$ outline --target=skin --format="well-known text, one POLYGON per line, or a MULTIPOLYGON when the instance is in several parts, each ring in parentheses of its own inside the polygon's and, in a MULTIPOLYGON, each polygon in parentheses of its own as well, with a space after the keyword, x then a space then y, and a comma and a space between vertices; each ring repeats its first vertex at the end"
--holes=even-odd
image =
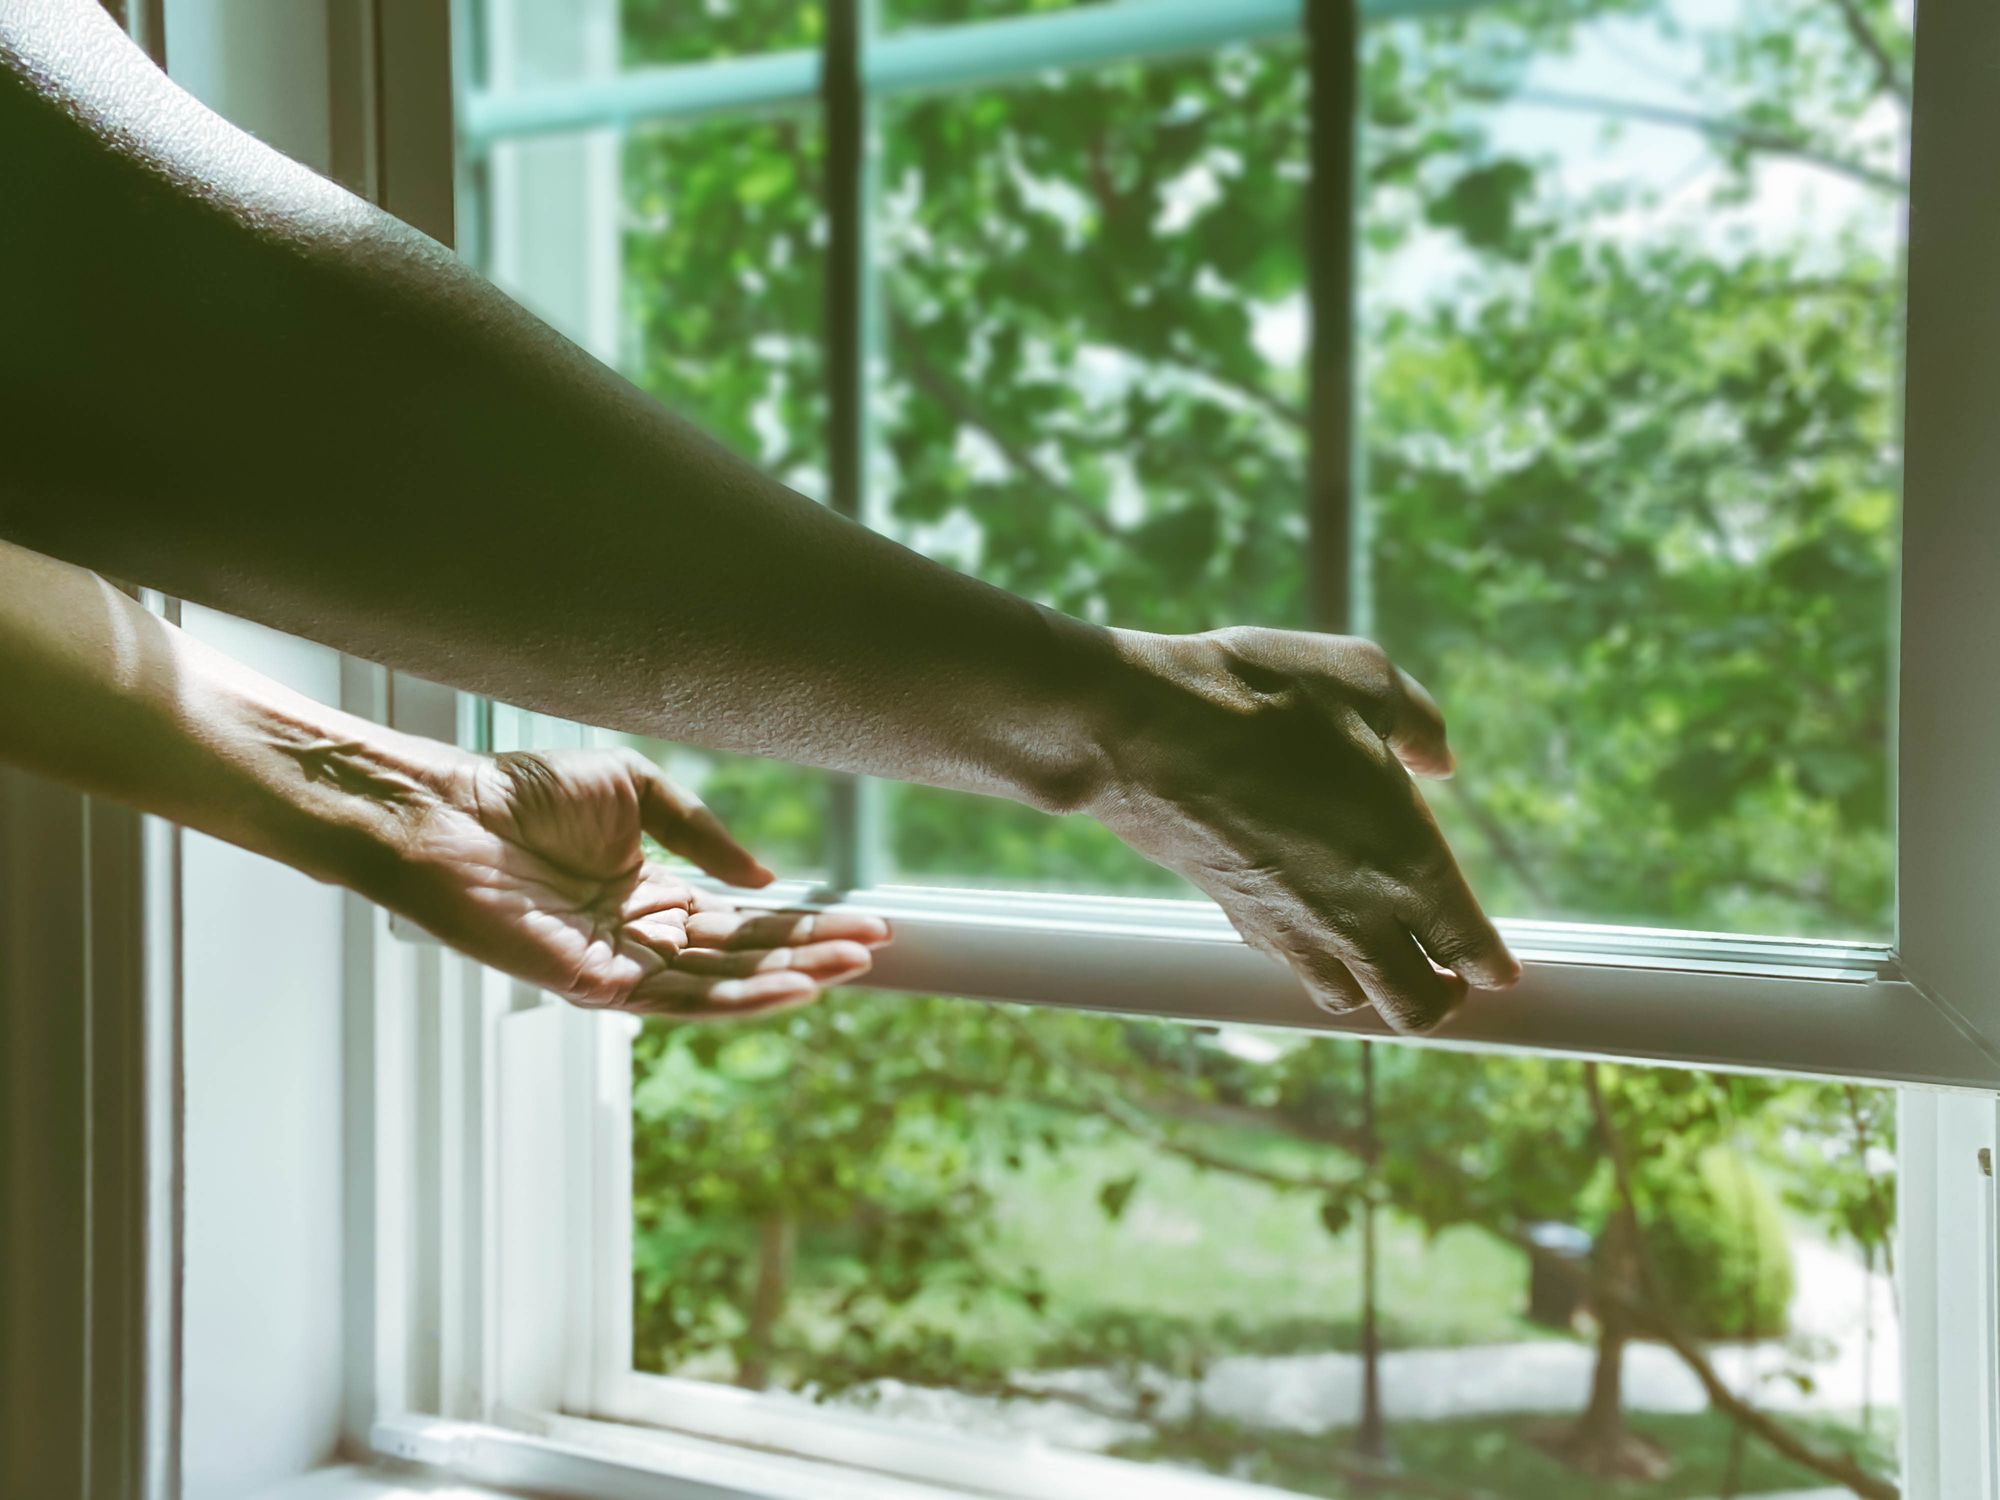
POLYGON ((162 815, 362 892, 488 965, 584 1006, 687 1019, 746 1017, 792 1007, 865 973, 888 928, 866 915, 744 911, 645 855, 642 835, 735 886, 760 887, 774 878, 703 806, 637 754, 607 751, 485 757, 386 729, 308 700, 208 649, 85 571, 0 543, 0 701, 37 707, 0 718, 0 759, 162 815))
POLYGON ((0 284, 17 289, 0 349, 0 405, 9 426, 0 479, 0 537, 470 690, 562 716, 700 745, 1012 798, 1051 812, 1084 812, 1214 896, 1249 942, 1284 960, 1329 1010, 1373 1004, 1399 1029, 1433 1027, 1475 986, 1506 986, 1520 971, 1466 885, 1411 779, 1452 766, 1437 705, 1368 641, 1253 629, 1174 638, 1086 625, 950 571, 800 497, 741 461, 532 318, 430 240, 236 131, 168 82, 88 0, 13 0, 0 15, 0 131, 10 228, 0 239, 0 284))

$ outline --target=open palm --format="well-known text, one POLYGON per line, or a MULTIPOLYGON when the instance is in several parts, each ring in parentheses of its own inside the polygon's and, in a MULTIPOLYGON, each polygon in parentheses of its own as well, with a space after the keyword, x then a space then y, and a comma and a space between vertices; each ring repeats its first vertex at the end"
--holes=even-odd
POLYGON ((808 1002, 825 986, 853 980, 871 967, 871 949, 889 940, 885 923, 858 915, 744 910, 644 856, 644 835, 731 885, 758 888, 775 877, 731 837, 714 815, 635 752, 577 751, 482 758, 461 763, 439 789, 441 796, 411 820, 398 908, 433 934, 482 962, 584 1006, 690 1018, 758 1015, 808 1002))

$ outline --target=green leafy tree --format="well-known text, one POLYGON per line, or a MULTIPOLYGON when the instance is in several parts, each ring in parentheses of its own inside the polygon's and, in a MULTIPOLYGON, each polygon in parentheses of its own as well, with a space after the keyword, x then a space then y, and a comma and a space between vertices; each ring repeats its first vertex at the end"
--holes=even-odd
MULTIPOLYGON (((1907 18, 1886 0, 1770 0, 1703 27, 1675 0, 1511 0, 1469 12, 1371 25, 1365 54, 1364 433, 1373 631, 1446 703, 1467 768, 1433 802, 1487 905, 1506 914, 1844 936, 1884 931, 1891 893, 1887 738, 1898 443, 1900 141, 1910 92, 1907 18), (1612 21, 1619 44, 1700 57, 1654 104, 1550 81, 1544 62, 1603 53, 1612 21), (1570 122, 1578 141, 1674 131, 1681 169, 1594 176, 1518 128, 1523 105, 1570 122), (1771 211, 1774 171, 1812 211, 1771 211)), ((1303 623, 1305 79, 1300 45, 1276 43, 895 102, 881 111, 882 380, 877 391, 879 524, 962 567, 1086 617, 1163 630, 1303 623)), ((1113 1222, 1146 1212, 1163 1161, 1311 1199, 1331 1255, 1347 1245, 1360 1186, 1352 1054, 1335 1043, 1248 1060, 1205 1035, 1111 1020, 857 996, 746 1033, 649 1032, 636 1048, 637 1354, 647 1365, 835 1391, 889 1376, 1005 1392, 1037 1361, 1194 1370, 1228 1341, 1212 1330, 1058 1308, 1029 1274, 993 1262, 993 1222, 1005 1183, 1124 1139, 1153 1154, 1098 1185, 1094 1211, 1113 1222), (1027 1344, 965 1334, 992 1294, 1034 1323, 1027 1344)), ((1587 1468, 1630 1456, 1615 1377, 1627 1337, 1768 1330, 1779 1298, 1766 1213, 1717 1207, 1754 1158, 1789 1205, 1885 1260, 1892 1226, 1883 1180, 1892 1126, 1876 1096, 1833 1086, 1602 1069, 1601 1112, 1573 1063, 1383 1049, 1378 1195, 1407 1222, 1510 1236, 1533 1218, 1582 1221, 1611 1247, 1598 1263, 1599 1386, 1572 1448, 1587 1468), (1632 1144, 1621 1189, 1611 1138, 1632 1144)), ((626 145, 628 367, 636 380, 810 494, 822 487, 823 148, 815 117, 787 115, 636 134, 626 145)), ((896 789, 886 841, 905 878, 1172 892, 1174 883, 1088 823, 922 789, 896 789)), ((625 0, 628 62, 681 62, 817 43, 820 7, 767 0, 712 7, 625 0)), ((823 783, 765 761, 693 761, 708 799, 771 859, 822 867, 823 783)), ((1017 0, 895 0, 888 25, 935 25, 1019 13, 1017 0)))

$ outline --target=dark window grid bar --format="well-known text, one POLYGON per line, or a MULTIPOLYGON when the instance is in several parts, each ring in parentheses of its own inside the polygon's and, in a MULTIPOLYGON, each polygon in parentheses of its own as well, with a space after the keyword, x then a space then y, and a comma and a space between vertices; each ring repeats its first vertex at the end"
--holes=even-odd
MULTIPOLYGON (((1310 446, 1307 476, 1310 620, 1318 629, 1365 630, 1368 613, 1358 420, 1356 305, 1357 299, 1360 51, 1363 19, 1359 0, 1307 0, 1306 21, 1311 108, 1306 224, 1310 342, 1310 446)), ((866 525, 873 521, 868 490, 870 393, 878 346, 879 311, 869 232, 874 197, 868 54, 874 31, 873 0, 837 0, 829 14, 822 69, 828 168, 829 230, 826 303, 826 373, 828 396, 829 505, 866 525)), ((837 887, 862 890, 880 882, 887 829, 883 787, 873 780, 838 775, 829 791, 829 873, 837 887)))
MULTIPOLYGON (((869 415, 879 347, 879 313, 870 233, 874 202, 874 155, 865 63, 875 28, 875 0, 832 0, 824 39, 822 92, 826 146, 828 243, 825 264, 825 373, 827 396, 828 505, 838 513, 866 525, 874 520, 869 474, 873 437, 869 415)), ((886 830, 885 786, 874 779, 839 774, 830 777, 828 817, 829 876, 836 887, 857 891, 879 883, 886 830)))
MULTIPOLYGON (((1355 376, 1355 305, 1359 47, 1365 6, 1358 0, 1248 0, 1241 6, 1206 11, 1231 18, 1207 45, 1294 33, 1303 13, 1308 41, 1312 115, 1306 221, 1312 414, 1308 482, 1310 620, 1318 629, 1365 629, 1366 599, 1355 376)), ((870 395, 879 349, 879 308, 869 235, 874 196, 871 102, 874 95, 951 83, 950 66, 925 68, 906 40, 901 67, 884 69, 873 61, 878 49, 897 44, 875 42, 874 0, 834 0, 822 49, 799 79, 790 54, 648 71, 654 83, 704 72, 707 86, 689 90, 676 107, 631 114, 615 99, 599 99, 588 123, 623 125, 639 118, 685 118, 757 108, 770 78, 786 77, 786 102, 799 81, 816 83, 826 131, 828 240, 825 324, 829 505, 865 525, 875 520, 869 497, 870 395), (728 70, 749 88, 716 88, 728 70)), ((829 877, 838 889, 865 889, 880 882, 886 830, 881 783, 837 774, 830 778, 828 817, 829 877)), ((1158 22, 1186 9, 1174 0, 1127 0, 1093 10, 1146 21, 1152 35, 1127 30, 1115 48, 1103 40, 1115 31, 1089 33, 1090 45, 1042 52, 1037 68, 1186 51, 1187 40, 1158 22)), ((480 128, 481 97, 476 91, 466 101, 465 150, 504 136, 542 133, 532 120, 517 128, 480 128)), ((1478 0, 1371 0, 1367 16, 1463 10, 1478 0)), ((919 34, 928 44, 1006 27, 1043 26, 1045 17, 919 34)), ((621 85, 616 80, 560 92, 609 95, 621 85)), ((1028 54, 1017 48, 1007 55, 1016 66, 1028 54)))
POLYGON ((1305 219, 1309 334, 1308 457, 1309 619, 1318 630, 1362 632, 1369 628, 1370 606, 1359 379, 1358 294, 1360 175, 1362 5, 1359 0, 1309 0, 1306 21, 1310 100, 1309 171, 1305 219))

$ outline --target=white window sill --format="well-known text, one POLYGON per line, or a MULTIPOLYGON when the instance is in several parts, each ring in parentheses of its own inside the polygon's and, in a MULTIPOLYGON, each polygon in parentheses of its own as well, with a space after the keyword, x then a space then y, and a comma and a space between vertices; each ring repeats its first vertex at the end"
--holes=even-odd
POLYGON ((519 1500, 504 1491, 471 1485, 446 1477, 394 1472, 384 1467, 344 1464, 316 1470, 254 1493, 250 1500, 410 1500, 422 1496, 434 1496, 446 1500, 519 1500))
MULTIPOLYGON (((1061 1466, 1073 1458, 1077 1478, 1097 1481, 1088 1491, 1111 1499, 1128 1493, 1160 1500, 1254 1500, 1277 1492, 1208 1476, 1134 1470, 1131 1483, 1109 1475, 1101 1459, 1039 1452, 1009 1453, 984 1444, 968 1444, 960 1454, 965 1487, 889 1475, 871 1466, 817 1461, 704 1438, 615 1423, 551 1416, 541 1419, 553 1432, 545 1437, 498 1426, 454 1422, 412 1415, 378 1421, 373 1434, 378 1462, 327 1467, 256 1493, 252 1500, 512 1500, 526 1495, 594 1500, 964 1500, 968 1494, 1020 1489, 1004 1479, 1036 1480, 1038 1465, 1058 1465, 1039 1479, 1062 1478, 1061 1466), (1011 1469, 1017 1460, 1024 1466, 1020 1476, 996 1474, 995 1462, 1011 1469)), ((1050 1493, 1087 1492, 1061 1482, 1050 1493)))

